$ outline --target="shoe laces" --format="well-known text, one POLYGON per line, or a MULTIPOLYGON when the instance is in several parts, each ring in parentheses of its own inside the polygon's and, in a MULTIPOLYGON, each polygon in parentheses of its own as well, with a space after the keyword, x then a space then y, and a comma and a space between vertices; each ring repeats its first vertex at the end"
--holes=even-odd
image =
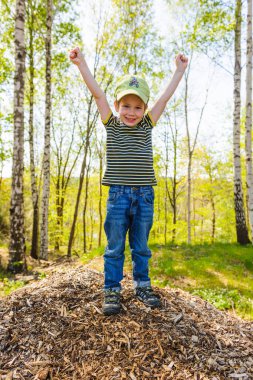
POLYGON ((149 298, 159 298, 154 292, 152 288, 153 287, 138 287, 137 290, 138 295, 139 295, 144 298, 146 299, 149 298))
POLYGON ((114 291, 110 290, 105 292, 105 299, 106 303, 118 303, 120 298, 120 296, 119 292, 114 291))

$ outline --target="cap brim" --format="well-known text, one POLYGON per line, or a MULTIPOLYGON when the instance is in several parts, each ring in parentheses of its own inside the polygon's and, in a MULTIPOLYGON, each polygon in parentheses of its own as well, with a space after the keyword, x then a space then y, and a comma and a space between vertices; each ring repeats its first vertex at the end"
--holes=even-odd
POLYGON ((123 91, 117 94, 116 100, 118 101, 124 97, 124 96, 132 94, 137 96, 145 103, 143 104, 147 104, 148 100, 148 98, 144 95, 140 94, 140 93, 133 89, 130 89, 123 91))

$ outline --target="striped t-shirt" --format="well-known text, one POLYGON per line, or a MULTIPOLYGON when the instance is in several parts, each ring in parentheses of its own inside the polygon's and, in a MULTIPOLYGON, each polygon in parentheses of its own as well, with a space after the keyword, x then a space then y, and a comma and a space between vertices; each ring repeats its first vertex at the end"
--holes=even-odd
POLYGON ((155 185, 157 184, 154 171, 153 164, 152 137, 152 129, 155 124, 153 122, 150 113, 146 113, 140 122, 134 127, 130 127, 121 122, 119 118, 115 116, 111 113, 106 120, 102 120, 107 132, 106 149, 106 170, 102 182, 103 185, 125 185, 134 186, 155 185))

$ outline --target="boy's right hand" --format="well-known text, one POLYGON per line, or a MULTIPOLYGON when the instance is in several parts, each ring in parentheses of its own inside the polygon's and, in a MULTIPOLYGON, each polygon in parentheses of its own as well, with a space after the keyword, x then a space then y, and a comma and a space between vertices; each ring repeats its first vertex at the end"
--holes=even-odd
POLYGON ((69 57, 72 62, 78 66, 79 64, 80 66, 80 63, 84 61, 84 57, 79 48, 80 47, 75 47, 77 48, 72 49, 69 54, 69 57))

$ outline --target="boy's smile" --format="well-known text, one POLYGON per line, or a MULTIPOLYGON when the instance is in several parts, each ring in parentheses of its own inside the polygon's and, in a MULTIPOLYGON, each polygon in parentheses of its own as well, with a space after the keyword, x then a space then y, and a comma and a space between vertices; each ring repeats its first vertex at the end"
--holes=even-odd
POLYGON ((146 109, 146 105, 144 103, 138 96, 133 94, 129 94, 120 99, 119 103, 115 101, 115 108, 116 110, 119 114, 120 120, 126 125, 130 127, 134 127, 135 126, 142 120, 144 113, 146 109))

